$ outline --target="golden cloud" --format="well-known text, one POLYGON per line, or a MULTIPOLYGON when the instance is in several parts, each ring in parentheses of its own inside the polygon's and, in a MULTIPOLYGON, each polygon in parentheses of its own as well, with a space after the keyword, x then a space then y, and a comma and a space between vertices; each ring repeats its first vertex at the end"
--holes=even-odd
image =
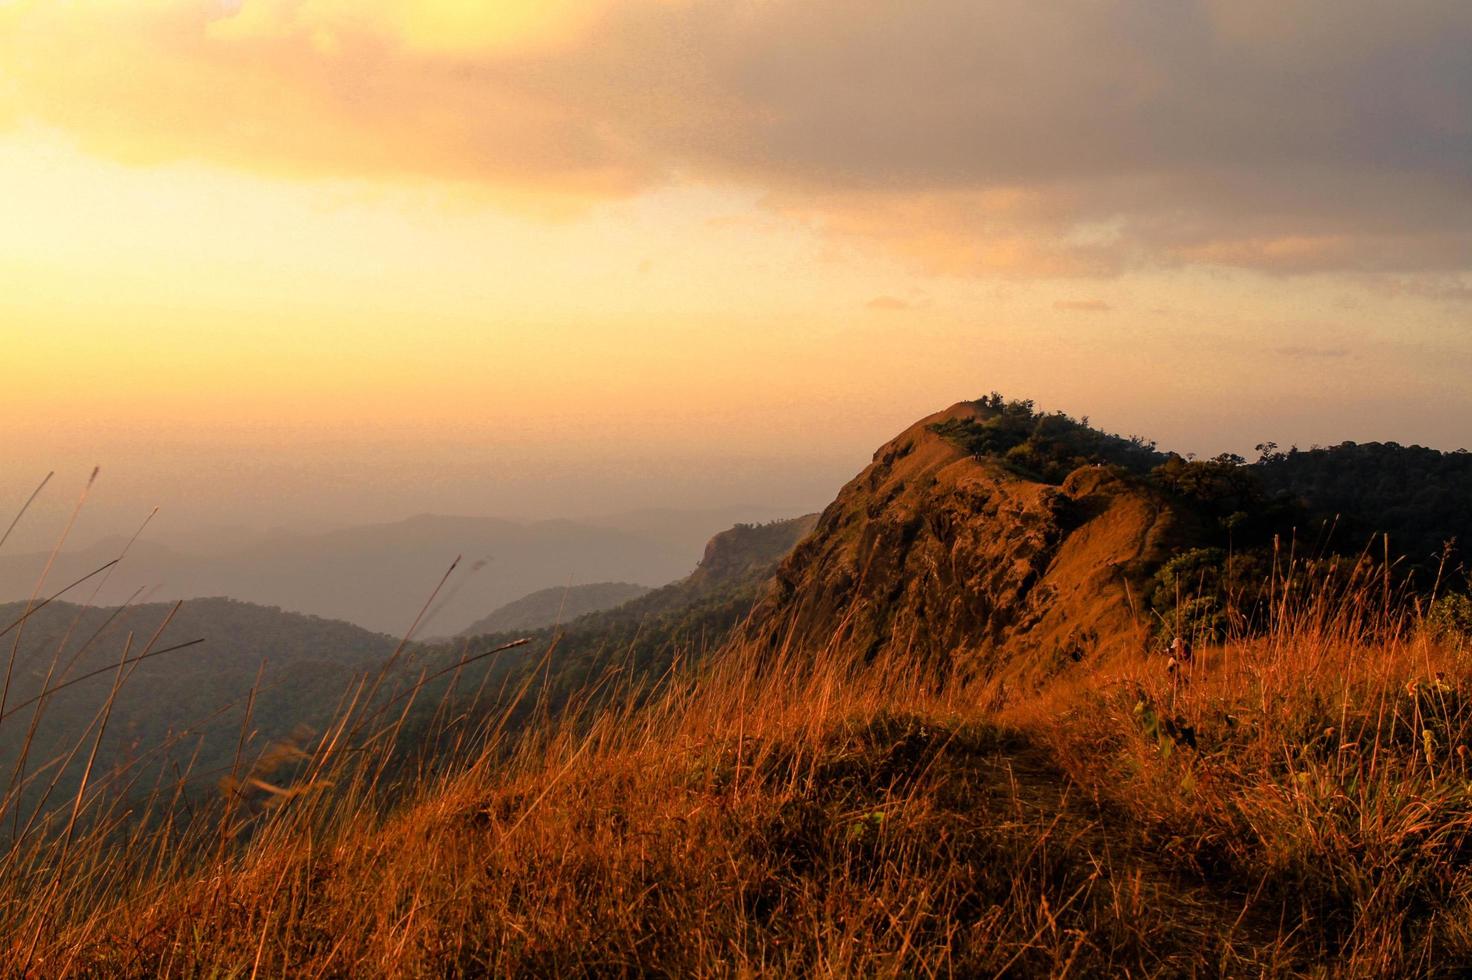
POLYGON ((88 151, 139 165, 191 158, 273 175, 428 178, 591 198, 625 194, 649 182, 650 166, 577 102, 550 98, 524 86, 511 64, 524 44, 535 50, 578 19, 555 15, 571 5, 552 3, 549 17, 534 18, 532 3, 487 4, 495 16, 469 23, 466 4, 354 4, 308 0, 248 0, 236 10, 217 4, 175 0, 149 3, 33 4, 12 14, 0 39, 0 50, 12 71, 6 118, 33 120, 71 132, 88 151))
POLYGON ((1464 0, 1426 0, 1392 14, 1377 0, 1299 0, 1290 16, 1269 0, 1187 0, 1181 4, 944 0, 891 4, 828 0, 734 4, 719 0, 202 0, 98 0, 92 3, 21 2, 0 8, 0 52, 10 76, 0 91, 0 126, 28 118, 72 133, 88 151, 140 164, 189 158, 276 175, 452 181, 502 199, 588 202, 676 180, 733 182, 763 190, 776 212, 841 237, 875 244, 940 274, 1023 276, 1110 276, 1141 265, 1220 264, 1286 273, 1344 270, 1405 274, 1466 269, 1472 250, 1472 205, 1464 181, 1472 165, 1472 12, 1464 0))
POLYGON ((468 3, 463 0, 384 0, 374 3, 361 0, 247 0, 219 6, 220 16, 211 20, 206 32, 210 38, 245 42, 308 38, 316 49, 330 56, 366 36, 416 55, 476 57, 497 53, 551 50, 572 42, 592 24, 607 5, 599 0, 497 0, 493 3, 468 3))

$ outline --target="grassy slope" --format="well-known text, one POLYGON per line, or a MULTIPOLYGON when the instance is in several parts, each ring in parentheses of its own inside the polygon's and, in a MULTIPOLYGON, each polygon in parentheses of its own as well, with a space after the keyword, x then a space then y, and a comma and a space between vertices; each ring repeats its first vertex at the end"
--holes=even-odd
POLYGON ((539 651, 519 650, 510 706, 483 726, 455 725, 454 707, 413 706, 442 728, 439 758, 420 772, 400 755, 402 717, 361 709, 324 733, 290 784, 272 785, 268 766, 246 772, 235 793, 181 812, 166 796, 151 801, 166 818, 115 831, 108 809, 79 796, 89 820, 23 839, 0 858, 0 928, 13 970, 41 975, 718 975, 768 973, 927 975, 1454 975, 1472 956, 1472 713, 1472 664, 1466 636, 1437 634, 1366 564, 1314 589, 1304 567, 1274 568, 1263 593, 1253 592, 1255 633, 1206 649, 1176 668, 1137 649, 1084 663, 1022 697, 1016 684, 921 669, 899 650, 732 647, 698 670, 642 691, 660 672, 622 669, 682 662, 669 637, 690 643, 751 596, 717 589, 674 630, 645 631, 662 593, 645 597, 628 623, 564 637, 569 663, 557 673, 539 651), (508 718, 532 727, 522 740, 502 737, 508 718))
POLYGON ((1013 704, 1004 690, 918 673, 911 664, 887 659, 859 666, 836 649, 816 662, 731 649, 698 678, 674 684, 653 706, 549 725, 510 755, 490 750, 440 779, 410 785, 396 807, 361 807, 373 766, 331 767, 333 793, 306 793, 269 812, 235 858, 136 841, 124 852, 77 842, 57 876, 43 862, 7 868, 0 918, 17 962, 43 974, 357 975, 867 973, 914 975, 1450 974, 1472 954, 1472 885, 1465 872, 1472 831, 1468 760, 1472 679, 1465 642, 1429 636, 1366 580, 1349 594, 1287 589, 1269 633, 1200 652, 1181 672, 1142 656, 1013 704))

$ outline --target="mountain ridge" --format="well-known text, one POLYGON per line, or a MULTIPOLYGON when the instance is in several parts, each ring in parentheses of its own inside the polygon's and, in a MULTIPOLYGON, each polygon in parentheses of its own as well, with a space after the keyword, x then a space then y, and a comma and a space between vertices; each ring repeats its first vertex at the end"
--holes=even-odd
MULTIPOLYGON (((708 538, 730 524, 706 525, 719 515, 714 511, 671 522, 665 530, 646 528, 635 514, 628 529, 607 524, 562 520, 523 522, 494 518, 419 515, 410 519, 293 535, 272 534, 258 544, 202 555, 140 538, 110 575, 97 601, 107 606, 129 601, 138 588, 156 600, 219 596, 352 622, 372 631, 403 634, 429 593, 458 554, 464 557, 457 581, 437 602, 435 619, 423 628, 443 635, 458 632, 495 609, 536 590, 564 585, 572 578, 582 581, 629 581, 662 585, 687 575, 708 538)), ((118 557, 127 541, 115 538, 58 555, 48 580, 56 589, 118 557)), ((49 553, 0 555, 0 601, 29 598, 49 553)), ((86 586, 76 596, 86 599, 93 586, 86 586)))
POLYGON ((879 448, 870 464, 841 490, 813 531, 779 567, 772 590, 752 618, 751 639, 818 649, 831 642, 856 644, 871 657, 900 650, 922 661, 961 660, 986 673, 1031 658, 1022 673, 1032 676, 1141 643, 1134 604, 1149 577, 1182 538, 1189 521, 1161 495, 1132 476, 1104 466, 1086 465, 1055 486, 1010 472, 999 460, 973 455, 936 429, 987 416, 974 402, 963 402, 921 420, 879 448))
POLYGON ((602 582, 555 587, 538 590, 504 605, 462 630, 458 635, 464 637, 522 630, 534 630, 573 620, 587 614, 604 611, 640 597, 652 591, 651 587, 625 582, 602 582))

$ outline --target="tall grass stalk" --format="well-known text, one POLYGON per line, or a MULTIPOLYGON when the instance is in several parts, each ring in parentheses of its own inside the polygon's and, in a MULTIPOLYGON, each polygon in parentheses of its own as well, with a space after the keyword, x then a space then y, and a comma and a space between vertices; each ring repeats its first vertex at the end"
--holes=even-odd
MULTIPOLYGON (((554 713, 542 690, 555 645, 494 699, 495 712, 467 715, 448 695, 434 708, 436 758, 399 739, 406 711, 436 677, 424 672, 398 692, 378 670, 345 696, 336 722, 294 753, 294 780, 274 782, 270 751, 241 752, 223 793, 210 799, 185 790, 208 774, 172 773, 129 809, 98 786, 77 795, 68 833, 25 832, 0 857, 0 935, 12 962, 37 975, 758 975, 1084 975, 1433 974, 1472 957, 1472 677, 1466 648, 1423 631, 1413 597, 1390 590, 1376 560, 1329 567, 1284 551, 1232 637, 1205 644, 1177 671, 1149 651, 1080 666, 1027 695, 996 698, 997 680, 890 653, 860 657, 838 636, 823 650, 738 645, 690 652, 665 675, 645 678, 617 659, 581 699, 554 713)), ((502 650, 468 651, 438 674, 460 680, 502 650)))

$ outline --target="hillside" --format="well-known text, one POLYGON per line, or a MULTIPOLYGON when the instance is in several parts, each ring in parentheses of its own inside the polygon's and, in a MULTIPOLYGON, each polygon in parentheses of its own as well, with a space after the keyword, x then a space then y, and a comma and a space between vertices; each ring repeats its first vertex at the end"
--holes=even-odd
MULTIPOLYGON (((228 772, 238 746, 247 702, 251 705, 252 750, 300 732, 321 733, 355 678, 383 663, 395 648, 395 640, 348 624, 225 599, 199 599, 180 606, 152 603, 123 608, 87 608, 64 602, 51 603, 6 633, 6 659, 14 643, 14 666, 0 726, 0 772, 11 773, 25 752, 28 773, 42 772, 25 797, 33 805, 49 792, 52 799, 67 800, 81 777, 82 759, 74 757, 64 769, 53 766, 86 737, 108 700, 124 650, 133 658, 199 639, 204 642, 147 658, 131 666, 109 709, 108 722, 97 748, 94 769, 100 775, 126 764, 140 764, 129 778, 149 778, 175 765, 193 768, 206 785, 228 772), (78 680, 41 702, 32 701, 42 691, 78 680)), ((25 613, 25 604, 0 604, 0 629, 17 622, 25 613)))
MULTIPOLYGON (((118 791, 166 771, 187 774, 191 792, 212 792, 217 779, 276 744, 300 746, 324 734, 339 707, 365 677, 375 676, 399 644, 392 638, 340 622, 219 598, 187 600, 176 612, 170 603, 87 608, 57 600, 27 618, 4 638, 16 643, 15 667, 0 727, 0 771, 31 777, 16 812, 69 799, 82 777, 85 743, 110 695, 118 661, 131 636, 131 656, 196 640, 204 642, 133 664, 108 711, 108 721, 93 761, 97 775, 129 767, 118 791), (35 696, 60 684, 65 688, 39 703, 35 696), (240 739, 249 704, 249 738, 240 739)), ((499 634, 406 646, 373 704, 399 703, 398 741, 411 756, 437 744, 431 731, 446 700, 471 717, 504 710, 506 692, 545 672, 548 694, 557 705, 572 697, 614 662, 630 665, 638 676, 658 675, 690 644, 715 645, 750 608, 761 584, 811 520, 735 526, 711 539, 694 574, 659 591, 616 583, 593 590, 600 603, 630 597, 615 609, 579 616, 563 628, 509 627, 499 634), (494 659, 480 659, 485 650, 524 640, 525 644, 494 659), (414 699, 397 702, 416 682, 424 685, 414 699)), ((22 619, 25 603, 0 604, 0 628, 22 619)), ((538 611, 534 603, 511 611, 524 623, 538 611)), ((560 590, 537 601, 561 601, 560 590)))
MULTIPOLYGON (((1358 610, 1381 608, 1362 594, 1324 620, 1288 595, 1266 642, 1233 641, 1181 680, 1138 652, 1020 704, 1002 704, 991 684, 944 669, 920 672, 900 655, 863 659, 840 647, 821 663, 735 647, 640 711, 610 710, 548 726, 544 739, 468 752, 458 771, 414 787, 399 806, 381 814, 315 794, 275 811, 234 861, 158 862, 145 840, 121 898, 51 899, 24 864, 0 885, 19 900, 0 907, 15 961, 52 975, 194 975, 255 965, 264 975, 541 976, 666 975, 1243 976, 1456 976, 1472 954, 1468 855, 1472 845, 1472 807, 1464 791, 1472 682, 1456 646, 1430 642, 1397 613, 1366 631, 1358 610)), ((332 773, 351 802, 373 769, 332 773)))
POLYGON ((1262 617, 1258 591, 1282 548, 1309 562, 1349 568, 1365 551, 1393 559, 1395 579, 1416 590, 1466 580, 1465 552, 1446 545, 1471 540, 1472 454, 1374 444, 1278 453, 1269 445, 1257 464, 1229 455, 1197 461, 1158 451, 1153 443, 1107 435, 1080 421, 993 395, 924 418, 889 442, 823 513, 814 534, 785 560, 745 636, 766 645, 819 651, 835 643, 875 656, 891 652, 1035 686, 1079 665, 1166 642, 1173 633, 1208 642, 1262 617))
POLYGON ((649 587, 624 582, 605 582, 543 589, 522 597, 495 610, 460 632, 460 636, 473 636, 504 632, 534 630, 575 619, 584 615, 609 609, 642 596, 651 591, 649 587))
POLYGON ((1027 676, 1046 676, 1072 663, 1106 657, 1142 643, 1138 622, 1147 582, 1166 559, 1197 536, 1193 517, 1157 489, 1119 469, 1087 463, 1053 485, 1012 469, 1004 458, 978 454, 950 435, 967 424, 990 418, 990 409, 978 403, 963 403, 922 420, 888 443, 824 512, 815 531, 779 568, 774 590, 754 618, 751 633, 770 642, 817 649, 834 642, 875 656, 898 650, 923 662, 946 660, 991 674, 1017 663, 1027 676))
MULTIPOLYGON (((585 615, 561 626, 526 633, 511 631, 472 638, 478 647, 492 647, 520 639, 531 640, 524 649, 497 664, 498 680, 511 689, 533 669, 542 672, 543 694, 549 704, 558 706, 579 697, 612 669, 621 672, 623 682, 644 685, 666 673, 678 659, 701 659, 722 645, 735 628, 745 621, 764 594, 780 561, 815 527, 816 514, 762 524, 739 524, 714 536, 707 544, 698 567, 685 578, 610 609, 585 615), (553 651, 543 665, 543 653, 553 651)), ((488 710, 482 702, 475 710, 488 710)))
MULTIPOLYGON (((925 418, 885 445, 821 515, 722 532, 689 578, 546 632, 467 678, 475 693, 434 695, 350 748, 314 748, 291 781, 243 816, 234 798, 200 799, 181 827, 119 844, 100 821, 77 841, 33 838, 0 861, 0 920, 22 972, 144 976, 239 971, 247 961, 262 974, 488 975, 1457 976, 1472 958, 1472 621, 1463 579, 1438 598, 1420 590, 1420 577, 1349 548, 1297 551, 1291 532, 1329 506, 1313 486, 1272 487, 1243 459, 1187 460, 1020 402, 984 398, 925 418), (1191 637, 1194 654, 1166 658, 1161 629, 1191 637)), ((437 670, 455 651, 424 647, 408 672, 437 670)), ((460 651, 495 651, 515 633, 466 638, 460 651)))

